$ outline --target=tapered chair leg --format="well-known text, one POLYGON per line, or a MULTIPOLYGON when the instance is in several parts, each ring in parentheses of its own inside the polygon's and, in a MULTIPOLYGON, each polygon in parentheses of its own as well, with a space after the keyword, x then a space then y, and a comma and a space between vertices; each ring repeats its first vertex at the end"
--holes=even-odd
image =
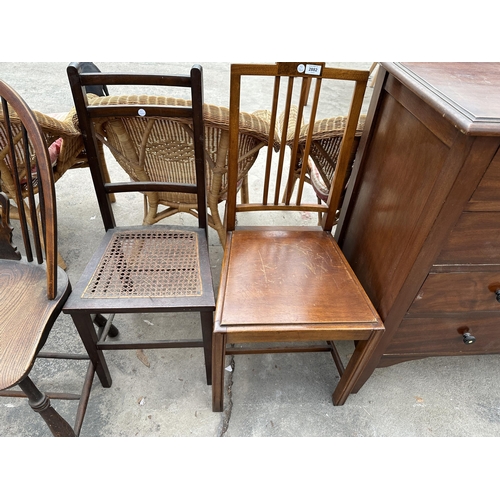
POLYGON ((332 401, 335 406, 340 406, 344 404, 348 397, 352 392, 361 374, 368 363, 371 359, 371 356, 377 345, 383 332, 374 331, 368 340, 361 340, 357 342, 355 350, 348 363, 332 396, 332 401))
POLYGON ((217 333, 213 335, 212 352, 212 410, 215 412, 223 412, 224 396, 224 371, 226 348, 226 335, 217 333))
POLYGON ((103 352, 97 349, 97 343, 98 339, 91 315, 84 313, 71 313, 72 318, 91 361, 100 380, 103 387, 107 388, 111 387, 112 381, 110 373, 103 352))
POLYGON ((44 419, 50 430, 55 437, 75 437, 75 432, 68 422, 62 418, 59 414, 51 405, 50 400, 46 395, 39 391, 29 377, 26 377, 23 381, 19 382, 19 386, 26 395, 32 409, 39 414, 44 419))
POLYGON ((212 385, 212 345, 213 323, 213 311, 206 312, 201 312, 200 314, 201 318, 202 334, 204 346, 204 352, 206 375, 207 381, 207 385, 212 385))

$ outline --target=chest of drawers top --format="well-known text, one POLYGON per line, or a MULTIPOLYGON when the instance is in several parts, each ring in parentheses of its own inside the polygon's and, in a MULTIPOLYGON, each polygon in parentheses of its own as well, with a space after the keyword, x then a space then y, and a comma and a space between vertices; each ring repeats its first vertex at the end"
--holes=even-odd
POLYGON ((500 63, 381 63, 385 68, 417 96, 441 114, 443 118, 451 122, 466 135, 495 136, 500 136, 500 63))

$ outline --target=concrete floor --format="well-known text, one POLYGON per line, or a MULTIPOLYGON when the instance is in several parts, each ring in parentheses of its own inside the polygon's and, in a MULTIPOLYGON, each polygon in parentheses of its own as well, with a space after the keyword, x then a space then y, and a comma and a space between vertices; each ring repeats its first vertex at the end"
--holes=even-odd
MULTIPOLYGON (((205 383, 202 351, 198 349, 179 350, 129 351, 105 352, 113 379, 112 387, 104 390, 96 376, 81 435, 85 437, 128 436, 173 437, 455 437, 500 437, 500 365, 496 356, 442 357, 410 362, 383 369, 377 369, 358 394, 351 395, 343 407, 332 407, 331 396, 339 376, 328 353, 239 356, 226 362, 234 368, 226 374, 225 410, 222 414, 211 412, 211 390, 205 383)), ((67 272, 72 282, 76 282, 103 233, 103 229, 88 170, 69 171, 57 184, 60 252, 68 264, 67 272)), ((67 110, 73 105, 65 73, 66 63, 0 63, 0 77, 19 91, 33 108, 47 113, 67 110)), ((181 336, 199 336, 199 321, 196 315, 145 315, 116 317, 122 335, 158 336, 170 331, 181 336)), ((42 420, 30 410, 25 400, 1 398, 0 403, 0 436, 50 436, 42 420)), ((32 373, 40 388, 56 387, 76 392, 84 377, 85 363, 41 360, 32 373)), ((229 65, 225 63, 203 63, 205 80, 205 102, 227 106, 229 65)), ((191 63, 97 63, 102 70, 183 73, 189 70, 191 63)), ((83 351, 70 317, 63 315, 57 320, 49 341, 49 345, 83 351)), ((142 198, 132 194, 119 195, 116 205, 118 222, 138 225, 142 219, 142 198)), ((215 231, 210 231, 210 248, 214 281, 218 282, 222 251, 215 231)), ((53 401, 53 405, 72 423, 76 409, 74 402, 53 401)), ((346 361, 353 349, 351 343, 340 343, 340 353, 346 361)), ((117 165, 110 161, 111 176, 115 179, 123 175, 117 165)), ((185 214, 176 219, 189 225, 195 221, 185 214)), ((315 223, 304 214, 299 223, 315 223)), ((370 63, 356 63, 357 67, 369 68, 370 63)))

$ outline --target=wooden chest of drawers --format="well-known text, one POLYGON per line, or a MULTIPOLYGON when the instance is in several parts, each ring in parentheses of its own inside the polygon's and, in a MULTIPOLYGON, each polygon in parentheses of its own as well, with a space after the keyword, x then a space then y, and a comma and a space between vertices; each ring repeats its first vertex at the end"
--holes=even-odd
POLYGON ((384 321, 386 332, 356 390, 360 388, 375 368, 409 360, 432 356, 500 353, 500 63, 383 63, 380 69, 372 102, 336 234, 343 251, 384 321))

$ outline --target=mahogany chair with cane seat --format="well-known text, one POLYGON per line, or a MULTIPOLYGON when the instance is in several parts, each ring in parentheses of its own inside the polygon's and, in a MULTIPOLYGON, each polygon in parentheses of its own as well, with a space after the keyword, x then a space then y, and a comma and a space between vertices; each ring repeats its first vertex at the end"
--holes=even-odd
MULTIPOLYGON (((216 311, 213 341, 213 411, 223 411, 225 354, 330 351, 341 376, 332 397, 335 405, 343 405, 352 390, 359 370, 367 361, 384 328, 380 318, 340 250, 332 234, 336 213, 343 189, 368 75, 366 71, 327 68, 322 64, 279 63, 275 64, 233 64, 231 68, 230 105, 229 183, 227 206, 227 235, 216 311), (249 81, 255 90, 260 81, 272 79, 273 83, 270 146, 273 145, 275 125, 281 113, 287 131, 292 104, 298 99, 298 113, 296 123, 300 123, 306 99, 305 74, 311 74, 316 80, 315 92, 312 100, 310 121, 314 123, 321 91, 329 81, 346 80, 354 84, 353 95, 337 164, 327 204, 303 200, 304 186, 307 162, 303 160, 297 188, 297 197, 292 198, 291 188, 299 149, 300 128, 296 129, 290 149, 285 147, 287 138, 283 135, 278 153, 268 146, 265 170, 262 175, 262 199, 252 204, 237 203, 235 174, 240 106, 240 97, 249 81), (269 211, 318 212, 322 217, 322 226, 263 226, 262 214, 244 226, 243 219, 256 210, 259 215, 269 211), (354 353, 345 368, 334 344, 335 340, 351 340, 356 342, 354 353), (294 98, 293 84, 302 81, 300 94, 294 98), (278 162, 272 162, 277 154, 278 162)), ((312 130, 310 130, 302 156, 307 159, 310 151, 312 130)))
MULTIPOLYGON (((161 133, 150 134, 147 141, 140 143, 136 139, 143 134, 141 122, 136 120, 117 121, 112 117, 102 117, 96 124, 96 135, 98 142, 108 149, 118 163, 135 182, 158 180, 182 183, 194 183, 195 174, 193 149, 187 146, 192 132, 174 120, 165 120, 156 125, 161 128, 161 133), (155 149, 156 154, 145 154, 145 148, 155 149)), ((225 231, 218 207, 225 200, 227 191, 227 159, 229 124, 229 112, 227 108, 204 103, 203 109, 205 136, 205 158, 207 162, 206 176, 208 215, 208 224, 216 230, 223 245, 225 241, 225 231)), ((238 183, 244 201, 248 201, 247 186, 244 182, 249 171, 257 159, 260 149, 268 144, 269 124, 266 111, 258 111, 254 113, 241 113, 240 118, 239 166, 238 183)), ((197 217, 197 200, 194 194, 170 191, 166 192, 149 192, 144 194, 144 215, 143 224, 148 225, 154 224, 177 213, 188 213, 197 217)), ((91 102, 93 106, 148 105, 165 105, 186 106, 190 104, 187 100, 179 98, 145 95, 120 95, 116 96, 92 98, 91 102)))
POLYGON ((57 226, 54 175, 44 135, 39 123, 40 117, 30 109, 21 98, 6 82, 0 81, 0 93, 2 104, 1 130, 6 144, 0 160, 2 177, 7 171, 12 184, 10 194, 0 193, 1 216, 0 223, 0 397, 27 397, 31 407, 43 417, 54 436, 72 436, 79 435, 90 392, 94 371, 90 364, 82 394, 54 393, 51 398, 80 400, 74 427, 61 417, 52 406, 49 398, 36 387, 30 376, 37 358, 89 359, 87 355, 75 355, 42 351, 51 330, 71 290, 67 275, 57 264, 57 226), (12 228, 9 221, 10 203, 9 196, 14 198, 18 208, 18 218, 24 246, 24 257, 12 243, 12 228), (40 222, 29 229, 29 220, 36 219, 37 199, 40 222), (26 182, 32 171, 37 180, 36 189, 32 182, 26 182), (21 391, 11 390, 16 385, 20 387, 21 391), (26 164, 30 173, 26 174, 26 164))
POLYGON ((105 234, 64 308, 64 312, 71 315, 104 387, 111 386, 111 377, 103 351, 113 349, 203 348, 207 383, 211 385, 211 343, 215 302, 208 251, 203 120, 202 106, 203 102, 202 71, 201 66, 193 66, 190 75, 142 75, 134 74, 82 73, 79 63, 72 63, 67 69, 70 84, 87 153, 91 174, 105 230, 105 234), (156 148, 139 146, 161 140, 165 121, 186 130, 184 148, 191 150, 196 170, 194 177, 190 183, 184 183, 142 178, 138 181, 109 183, 101 176, 103 156, 98 146, 98 135, 102 123, 113 121, 115 132, 131 127, 136 130, 134 147, 141 150, 141 156, 156 155, 156 148), (120 192, 180 192, 195 196, 198 216, 198 226, 161 225, 124 227, 117 225, 109 198, 110 194, 120 192), (187 340, 179 339, 140 340, 120 330, 120 338, 109 341, 109 335, 116 314, 181 312, 196 312, 201 318, 202 339, 187 340), (173 102, 121 103, 88 99, 84 89, 88 85, 135 85, 185 88, 190 91, 191 99, 180 106, 173 102), (108 315, 105 323, 96 330, 92 321, 95 314, 108 315))

